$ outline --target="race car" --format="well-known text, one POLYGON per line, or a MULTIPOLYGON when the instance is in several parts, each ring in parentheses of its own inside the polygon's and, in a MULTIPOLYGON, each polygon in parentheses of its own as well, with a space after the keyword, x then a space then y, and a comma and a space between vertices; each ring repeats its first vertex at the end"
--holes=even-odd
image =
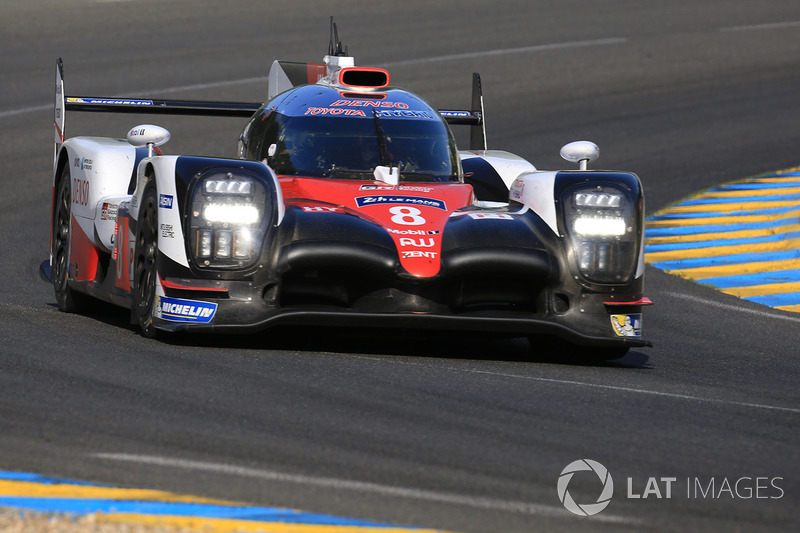
POLYGON ((480 78, 474 73, 470 110, 439 110, 411 92, 392 86, 386 69, 359 67, 343 48, 334 24, 324 63, 274 62, 269 75, 269 97, 266 103, 216 102, 65 96, 62 60, 56 68, 55 140, 50 257, 41 266, 42 277, 53 284, 59 309, 66 312, 84 312, 97 299, 130 309, 132 320, 148 338, 163 332, 253 332, 286 325, 482 332, 530 338, 533 349, 573 347, 564 351, 614 359, 633 347, 649 346, 642 333, 642 307, 653 303, 643 295, 643 192, 639 178, 631 172, 588 170, 600 150, 588 140, 566 144, 560 154, 578 167, 562 171, 540 171, 523 158, 504 151, 487 149, 480 78), (82 136, 64 139, 66 110, 243 117, 236 158, 165 155, 160 147, 171 138, 168 130, 150 123, 133 126, 124 139, 82 136), (450 125, 470 127, 470 149, 458 150, 450 125))

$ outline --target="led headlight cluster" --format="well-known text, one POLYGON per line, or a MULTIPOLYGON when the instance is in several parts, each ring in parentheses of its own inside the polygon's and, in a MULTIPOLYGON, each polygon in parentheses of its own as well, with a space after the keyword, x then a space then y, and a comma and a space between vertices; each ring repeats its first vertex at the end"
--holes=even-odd
POLYGON ((194 189, 190 217, 191 250, 196 264, 201 267, 234 268, 247 267, 258 258, 268 218, 266 189, 258 178, 243 173, 225 172, 213 172, 201 177, 194 189))
POLYGON ((633 198, 622 188, 609 183, 598 185, 583 185, 570 188, 565 191, 562 201, 565 225, 580 274, 588 280, 601 283, 627 283, 633 274, 638 250, 638 223, 633 198))

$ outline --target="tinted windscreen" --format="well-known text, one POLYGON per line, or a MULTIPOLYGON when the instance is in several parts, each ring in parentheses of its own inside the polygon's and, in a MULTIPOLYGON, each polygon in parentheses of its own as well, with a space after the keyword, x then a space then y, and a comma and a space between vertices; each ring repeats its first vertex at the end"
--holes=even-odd
POLYGON ((437 119, 384 116, 379 112, 365 117, 329 117, 311 116, 289 117, 274 113, 269 120, 274 123, 267 129, 267 137, 261 145, 261 159, 266 158, 278 174, 318 177, 372 179, 375 167, 381 165, 399 167, 402 179, 409 181, 458 181, 457 155, 449 131, 443 122, 437 119))

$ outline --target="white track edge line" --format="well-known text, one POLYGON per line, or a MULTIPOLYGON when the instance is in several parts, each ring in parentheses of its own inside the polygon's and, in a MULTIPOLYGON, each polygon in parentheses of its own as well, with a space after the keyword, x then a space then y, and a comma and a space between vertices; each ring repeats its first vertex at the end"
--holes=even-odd
MULTIPOLYGON (((185 459, 122 453, 94 453, 89 456, 99 459, 148 465, 178 468, 260 479, 293 483, 340 490, 351 490, 389 496, 451 504, 509 512, 565 518, 574 516, 563 508, 557 506, 470 496, 429 490, 406 488, 375 483, 286 473, 263 469, 185 459)), ((640 523, 635 519, 612 515, 592 516, 592 520, 616 523, 640 523)))

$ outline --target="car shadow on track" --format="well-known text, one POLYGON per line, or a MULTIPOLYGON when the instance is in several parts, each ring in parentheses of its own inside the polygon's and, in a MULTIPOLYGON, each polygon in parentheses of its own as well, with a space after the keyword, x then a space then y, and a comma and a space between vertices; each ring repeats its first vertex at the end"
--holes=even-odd
POLYGON ((551 364, 646 369, 650 368, 649 357, 642 352, 630 351, 622 358, 611 360, 600 360, 592 357, 588 350, 577 348, 561 353, 537 353, 526 338, 500 336, 466 332, 430 332, 424 331, 326 328, 296 328, 285 327, 260 334, 238 336, 177 334, 158 339, 168 344, 226 349, 296 351, 312 353, 399 357, 551 364))
MULTIPOLYGON (((646 353, 631 350, 623 358, 604 360, 593 357, 590 348, 574 347, 547 351, 537 350, 538 344, 532 344, 524 337, 511 337, 481 333, 454 331, 424 331, 384 329, 313 327, 284 327, 254 334, 216 334, 182 333, 162 334, 155 339, 141 338, 142 342, 154 342, 176 346, 204 348, 220 350, 281 351, 329 354, 334 353, 353 355, 510 362, 639 369, 651 369, 649 357, 646 353)), ((139 334, 138 326, 131 324, 130 311, 98 301, 92 311, 80 315, 91 320, 139 334)))

